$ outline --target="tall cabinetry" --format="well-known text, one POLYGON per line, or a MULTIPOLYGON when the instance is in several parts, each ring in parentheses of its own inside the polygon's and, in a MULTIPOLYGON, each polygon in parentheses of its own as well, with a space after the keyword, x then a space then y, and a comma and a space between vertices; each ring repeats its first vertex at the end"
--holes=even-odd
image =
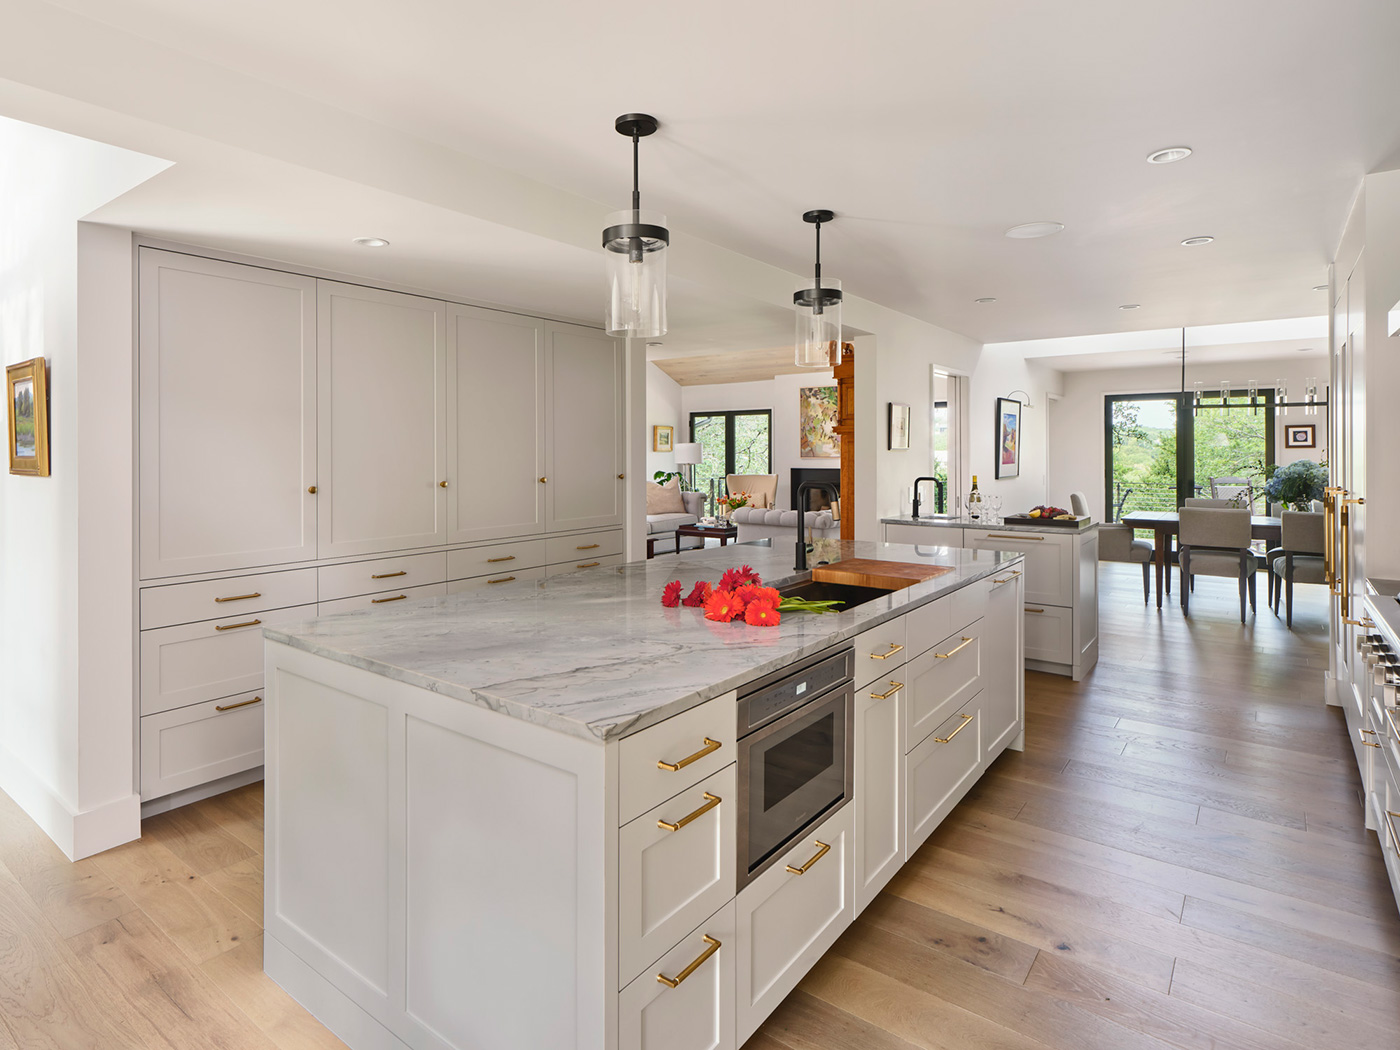
POLYGON ((472 589, 511 586, 552 574, 617 564, 622 560, 623 365, 620 345, 599 332, 578 326, 144 247, 139 260, 139 548, 141 793, 146 801, 183 792, 185 800, 232 776, 254 777, 262 762, 262 625, 472 589))

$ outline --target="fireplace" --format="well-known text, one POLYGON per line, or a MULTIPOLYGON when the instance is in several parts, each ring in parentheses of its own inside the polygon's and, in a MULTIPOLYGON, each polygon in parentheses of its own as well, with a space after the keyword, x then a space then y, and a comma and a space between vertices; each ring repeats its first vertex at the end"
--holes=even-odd
MULTIPOLYGON (((790 509, 798 510, 798 488, 804 481, 817 481, 826 482, 839 488, 841 470, 830 468, 792 468, 790 480, 790 509)), ((828 509, 831 502, 830 494, 824 491, 815 489, 808 492, 808 509, 816 511, 828 509)))

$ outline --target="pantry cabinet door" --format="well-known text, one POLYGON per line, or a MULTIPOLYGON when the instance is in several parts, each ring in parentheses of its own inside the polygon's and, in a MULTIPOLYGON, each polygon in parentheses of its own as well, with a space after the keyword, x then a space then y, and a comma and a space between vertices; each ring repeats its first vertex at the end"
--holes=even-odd
POLYGON ((545 474, 545 322, 498 311, 452 306, 448 307, 447 414, 448 542, 474 541, 544 532, 545 486, 537 480, 545 474))
POLYGON ((546 518, 549 530, 556 531, 621 524, 623 516, 624 485, 622 477, 624 412, 622 344, 600 332, 578 326, 552 323, 547 326, 547 449, 546 518))
POLYGON ((307 492, 316 468, 315 281, 281 272, 142 247, 139 262, 139 403, 140 576, 144 579, 306 561, 316 557, 316 499, 307 492))
POLYGON ((984 638, 986 646, 983 690, 981 701, 983 714, 984 762, 989 763, 1008 745, 1019 749, 1023 724, 1024 674, 1022 637, 1024 633, 1023 595, 1024 573, 1020 568, 1005 571, 994 577, 984 620, 984 638))
POLYGON ((436 300, 319 281, 318 359, 319 363, 319 555, 323 558, 441 545, 446 537, 445 443, 446 387, 446 308, 436 300))

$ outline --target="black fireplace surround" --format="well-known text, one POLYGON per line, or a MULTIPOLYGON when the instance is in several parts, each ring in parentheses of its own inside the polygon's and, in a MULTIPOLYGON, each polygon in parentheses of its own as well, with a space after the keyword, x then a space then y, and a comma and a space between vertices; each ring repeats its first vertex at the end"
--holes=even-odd
MULTIPOLYGON (((839 490, 840 470, 831 468, 790 468, 790 509, 798 511, 797 496, 800 485, 806 481, 821 481, 836 485, 839 490)), ((831 501, 829 493, 815 489, 808 492, 807 497, 809 506, 805 509, 817 511, 828 509, 831 501)))

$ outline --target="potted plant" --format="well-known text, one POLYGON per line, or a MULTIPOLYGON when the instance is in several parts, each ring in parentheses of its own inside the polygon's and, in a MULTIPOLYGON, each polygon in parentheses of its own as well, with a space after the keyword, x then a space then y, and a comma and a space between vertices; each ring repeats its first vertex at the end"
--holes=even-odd
POLYGON ((1328 480, 1328 474, 1325 466, 1310 460, 1300 460, 1274 470, 1264 488, 1265 498, 1274 503, 1281 503, 1300 511, 1308 510, 1312 501, 1322 499, 1328 480))

